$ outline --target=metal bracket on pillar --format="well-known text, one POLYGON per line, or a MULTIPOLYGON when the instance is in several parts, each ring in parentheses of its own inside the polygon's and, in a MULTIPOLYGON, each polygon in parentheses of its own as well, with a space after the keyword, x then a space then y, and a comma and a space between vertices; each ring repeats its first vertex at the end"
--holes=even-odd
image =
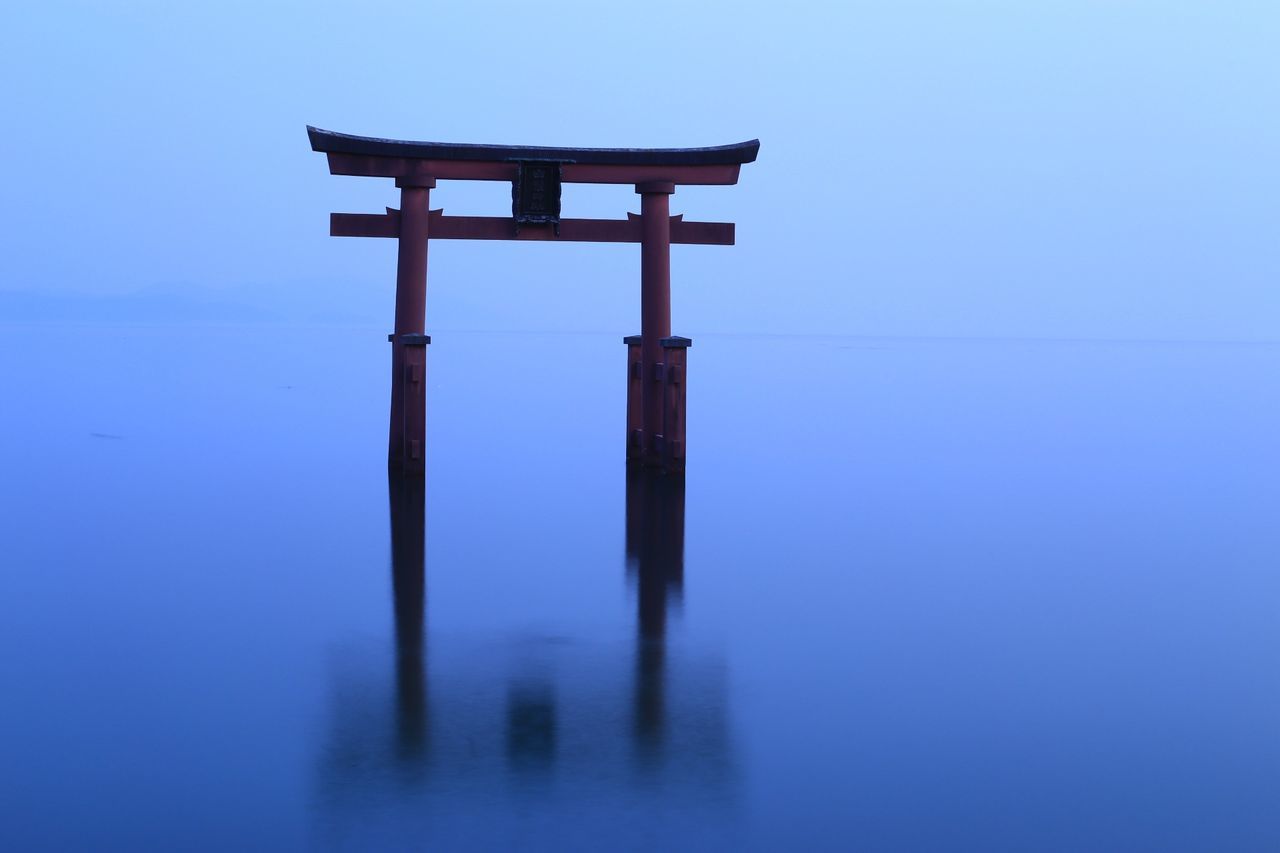
POLYGON ((424 334, 402 334, 398 336, 393 333, 388 335, 388 341, 393 343, 397 342, 405 346, 421 346, 425 347, 431 343, 431 336, 424 334))

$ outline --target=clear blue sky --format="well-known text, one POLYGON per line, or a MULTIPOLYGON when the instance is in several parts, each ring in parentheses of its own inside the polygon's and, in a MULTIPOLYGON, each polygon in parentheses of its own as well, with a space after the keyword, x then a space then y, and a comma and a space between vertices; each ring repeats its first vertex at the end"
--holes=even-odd
MULTIPOLYGON (((329 211, 374 212, 398 202, 390 181, 331 177, 305 138, 305 124, 361 134, 448 141, 600 146, 706 146, 759 137, 762 153, 736 187, 681 189, 672 212, 738 223, 738 247, 676 247, 673 258, 675 331, 1280 339, 1280 4, 1227 0, 903 0, 820 4, 662 3, 24 3, 7 11, 0 46, 6 90, 3 119, 4 193, 0 289, 79 297, 145 292, 210 294, 276 307, 307 297, 337 318, 390 320, 395 246, 389 241, 328 238, 329 211)), ((441 242, 432 244, 428 328, 634 330, 638 323, 638 251, 635 247, 441 242)), ((442 183, 432 202, 458 214, 509 211, 506 185, 442 183)), ((630 188, 567 188, 566 215, 620 216, 639 207, 630 188)))

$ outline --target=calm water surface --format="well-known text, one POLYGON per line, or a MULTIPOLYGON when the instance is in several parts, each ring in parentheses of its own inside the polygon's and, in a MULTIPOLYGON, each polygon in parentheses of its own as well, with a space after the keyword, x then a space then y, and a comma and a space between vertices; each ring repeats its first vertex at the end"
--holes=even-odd
POLYGON ((387 478, 385 462, 388 350, 380 329, 0 327, 0 680, 0 847, 7 850, 366 849, 1277 850, 1280 839, 1280 347, 1265 345, 698 337, 690 356, 689 472, 685 484, 627 475, 622 459, 625 351, 618 335, 436 333, 430 353, 428 473, 424 483, 387 478))

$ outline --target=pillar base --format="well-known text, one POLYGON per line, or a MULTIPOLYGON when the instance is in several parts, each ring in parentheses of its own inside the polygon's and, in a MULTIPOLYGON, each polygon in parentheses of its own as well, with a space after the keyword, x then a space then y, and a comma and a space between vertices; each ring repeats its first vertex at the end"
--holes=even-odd
POLYGON ((661 469, 670 472, 683 472, 685 468, 685 420, 687 365, 687 349, 692 346, 692 339, 672 335, 660 340, 662 360, 644 363, 641 335, 631 335, 622 340, 628 348, 628 381, 626 429, 626 456, 628 463, 661 469), (660 401, 660 423, 645 426, 645 398, 655 394, 660 401))
POLYGON ((425 424, 426 348, 430 343, 430 336, 419 333, 388 334, 388 341, 393 344, 393 367, 388 459, 389 470, 411 473, 425 472, 425 424))

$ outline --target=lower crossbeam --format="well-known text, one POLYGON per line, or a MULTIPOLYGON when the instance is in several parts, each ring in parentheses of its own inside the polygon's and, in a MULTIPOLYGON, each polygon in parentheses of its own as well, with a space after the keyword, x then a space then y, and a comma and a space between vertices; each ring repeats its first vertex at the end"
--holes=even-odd
MULTIPOLYGON (((627 220, 579 219, 561 219, 558 227, 548 224, 518 226, 511 217, 445 216, 442 210, 430 211, 428 223, 428 239, 512 240, 570 242, 607 242, 640 243, 642 238, 641 216, 629 214, 627 220)), ((399 237, 400 215, 398 209, 388 208, 386 214, 359 214, 331 213, 331 236, 362 237, 399 237)), ((731 223, 703 222, 685 222, 681 214, 670 218, 671 244, 733 245, 735 241, 735 225, 731 223)))

